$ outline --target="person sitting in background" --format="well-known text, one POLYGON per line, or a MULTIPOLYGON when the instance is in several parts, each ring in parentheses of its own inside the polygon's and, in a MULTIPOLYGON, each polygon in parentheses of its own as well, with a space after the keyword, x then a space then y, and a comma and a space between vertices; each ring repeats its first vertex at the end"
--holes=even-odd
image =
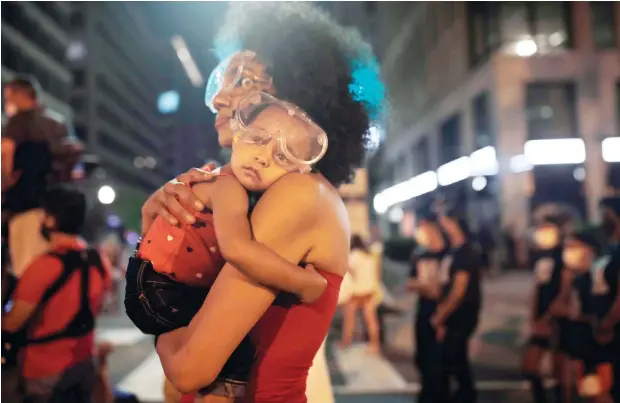
POLYGON ((41 90, 37 81, 29 77, 18 77, 4 85, 5 109, 8 119, 2 131, 2 206, 3 214, 9 214, 8 229, 8 238, 12 267, 14 273, 18 278, 32 260, 46 251, 48 245, 38 232, 42 213, 39 207, 39 201, 48 184, 71 180, 71 174, 83 151, 82 145, 72 137, 66 124, 56 115, 44 108, 39 101, 41 90))
POLYGON ((24 380, 26 402, 34 403, 86 403, 91 402, 96 371, 93 362, 95 351, 94 335, 95 319, 101 307, 106 290, 111 286, 108 263, 94 250, 89 248, 79 237, 85 219, 86 203, 85 197, 81 192, 63 186, 50 189, 42 198, 43 219, 39 231, 51 245, 50 251, 36 258, 28 267, 20 278, 12 299, 12 308, 2 316, 3 343, 12 334, 13 350, 19 349, 21 375, 24 380))
POLYGON ((350 345, 352 341, 355 328, 355 319, 357 311, 361 309, 363 314, 364 322, 368 330, 369 340, 369 350, 373 353, 380 354, 379 325, 377 314, 377 307, 373 299, 378 286, 379 279, 377 273, 376 260, 371 254, 364 241, 359 234, 354 234, 351 239, 351 250, 349 264, 351 272, 352 290, 352 295, 348 302, 345 304, 343 312, 343 322, 342 339, 340 343, 341 347, 346 347, 350 345))

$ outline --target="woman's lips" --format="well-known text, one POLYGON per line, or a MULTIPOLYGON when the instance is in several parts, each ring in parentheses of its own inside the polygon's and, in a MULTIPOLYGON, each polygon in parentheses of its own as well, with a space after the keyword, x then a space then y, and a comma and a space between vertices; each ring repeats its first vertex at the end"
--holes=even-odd
POLYGON ((230 118, 226 116, 218 115, 218 117, 216 118, 214 126, 217 128, 219 128, 223 126, 228 124, 230 120, 230 118))

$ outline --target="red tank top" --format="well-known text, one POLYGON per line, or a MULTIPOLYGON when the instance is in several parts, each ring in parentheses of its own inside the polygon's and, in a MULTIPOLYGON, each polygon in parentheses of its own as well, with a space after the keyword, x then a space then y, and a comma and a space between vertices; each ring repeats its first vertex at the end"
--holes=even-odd
POLYGON ((326 336, 336 308, 342 276, 330 272, 320 271, 329 284, 322 296, 312 304, 300 304, 292 294, 280 293, 273 304, 249 333, 256 349, 256 358, 249 385, 247 401, 254 403, 307 403, 305 391, 308 372, 315 356, 326 336))

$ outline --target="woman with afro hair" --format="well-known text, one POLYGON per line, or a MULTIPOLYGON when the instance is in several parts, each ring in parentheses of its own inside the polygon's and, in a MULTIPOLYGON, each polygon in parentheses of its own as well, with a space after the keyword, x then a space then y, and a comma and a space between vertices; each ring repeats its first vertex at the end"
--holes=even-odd
MULTIPOLYGON (((290 172, 267 189, 252 210, 250 219, 254 238, 294 264, 313 266, 327 281, 327 289, 317 301, 310 304, 301 304, 295 298, 254 283, 228 263, 221 270, 204 303, 189 326, 161 335, 157 341, 157 348, 166 376, 179 392, 190 393, 201 390, 202 401, 231 401, 305 403, 308 371, 326 335, 336 306, 339 286, 348 266, 350 231, 347 212, 337 190, 338 186, 351 179, 355 169, 362 164, 371 121, 381 115, 384 91, 371 49, 356 32, 340 26, 321 10, 306 3, 257 3, 232 3, 215 42, 215 49, 222 62, 214 71, 207 87, 206 103, 217 115, 215 125, 222 147, 231 147, 234 138, 239 141, 238 127, 231 123, 239 120, 241 105, 257 93, 267 94, 303 110, 326 134, 328 145, 324 154, 307 172, 290 172), (226 392, 215 397, 205 385, 217 384, 219 373, 247 334, 254 348, 247 388, 227 383, 226 392)), ((186 183, 209 180, 213 174, 199 169, 193 169, 166 184, 149 198, 142 209, 144 233, 157 216, 162 216, 172 224, 193 224, 193 214, 203 207, 186 183)), ((278 141, 278 147, 286 154, 287 141, 278 141)))

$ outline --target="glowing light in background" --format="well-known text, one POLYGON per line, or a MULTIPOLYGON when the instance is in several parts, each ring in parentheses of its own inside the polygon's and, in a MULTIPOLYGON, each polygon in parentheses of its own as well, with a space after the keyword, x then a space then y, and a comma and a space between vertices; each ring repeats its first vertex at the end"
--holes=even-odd
POLYGON ((169 114, 177 112, 179 108, 180 102, 180 97, 178 92, 172 90, 170 91, 164 92, 160 94, 157 101, 157 105, 158 109, 161 114, 169 114))
POLYGON ((582 167, 576 167, 573 172, 573 176, 575 180, 581 182, 585 180, 586 174, 585 169, 582 167))
POLYGON ((478 191, 482 191, 487 185, 487 179, 483 176, 478 176, 473 178, 472 182, 472 186, 473 190, 478 191))
POLYGON ((524 154, 520 154, 515 156, 510 159, 510 167, 511 171, 515 173, 519 173, 526 172, 531 170, 533 166, 528 162, 524 154))
POLYGON ((487 146, 473 152, 469 157, 470 165, 470 176, 492 176, 498 174, 499 170, 499 165, 496 154, 495 148, 491 146, 487 146))
POLYGON ((121 223, 121 220, 119 216, 112 214, 107 217, 107 222, 108 226, 112 228, 116 228, 120 227, 121 223))
POLYGON ((102 185, 99 190, 97 195, 99 202, 106 205, 111 204, 114 202, 115 198, 115 193, 114 189, 110 186, 106 185, 102 185))
POLYGON ((535 165, 575 164, 582 163, 586 160, 586 154, 585 145, 582 139, 574 138, 568 139, 556 139, 534 140, 527 141, 524 146, 524 153, 525 157, 530 164, 535 165))
POLYGON ((607 137, 602 142, 602 157, 605 162, 620 162, 620 137, 607 137))
POLYGON ((84 59, 87 53, 87 49, 85 45, 82 41, 77 40, 70 43, 66 50, 66 57, 69 61, 76 62, 84 59))
POLYGON ((183 38, 178 35, 173 36, 171 41, 172 45, 175 50, 178 57, 186 73, 192 84, 196 87, 202 87, 204 84, 204 79, 193 58, 183 38))
POLYGON ((437 173, 438 183, 442 186, 447 186, 465 179, 470 176, 470 161, 469 157, 462 157, 447 163, 443 165, 438 168, 437 173))
POLYGON ((373 200, 373 207, 377 213, 382 214, 386 212, 390 207, 394 205, 428 193, 434 191, 438 185, 436 172, 428 171, 417 176, 386 189, 375 196, 373 200))
POLYGON ((369 129, 368 136, 367 151, 374 151, 378 149, 382 141, 383 137, 383 130, 376 126, 371 126, 369 129))
POLYGON ((397 207, 390 209, 388 217, 391 222, 395 223, 399 223, 403 220, 404 216, 404 212, 402 208, 398 207, 397 207))
POLYGON ((517 42, 515 46, 515 53, 519 56, 524 57, 528 57, 533 55, 537 52, 538 48, 536 44, 533 40, 528 38, 529 39, 524 39, 517 42))

